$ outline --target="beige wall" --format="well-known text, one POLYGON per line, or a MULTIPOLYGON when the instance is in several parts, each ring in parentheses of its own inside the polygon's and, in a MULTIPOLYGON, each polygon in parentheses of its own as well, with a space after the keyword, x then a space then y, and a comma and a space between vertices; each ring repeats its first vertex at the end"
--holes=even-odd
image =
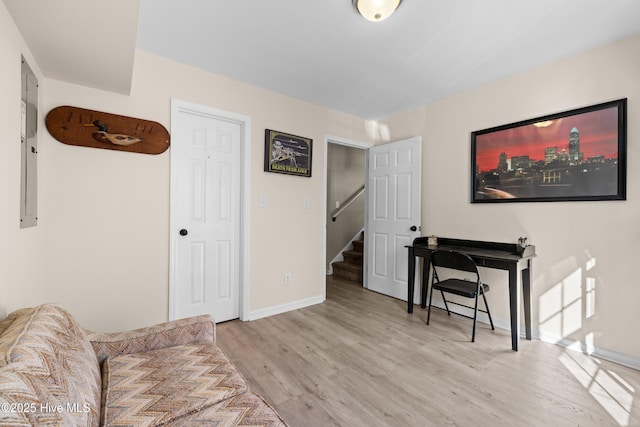
POLYGON ((40 83, 44 80, 37 64, 31 55, 5 8, 4 3, 0 2, 0 232, 0 317, 17 308, 41 303, 44 297, 43 248, 43 226, 20 229, 20 182, 21 160, 20 127, 21 73, 21 54, 24 55, 40 83))
MULTIPOLYGON (((325 132, 349 138, 364 138, 364 121, 141 52, 137 52, 131 96, 123 96, 51 80, 46 81, 44 111, 60 105, 70 105, 158 121, 170 128, 170 98, 176 98, 250 116, 252 121, 251 161, 249 311, 258 314, 280 306, 294 306, 302 301, 322 299, 324 294, 323 239, 324 207, 323 141, 325 132), (263 172, 264 128, 284 131, 314 139, 312 179, 263 172), (257 208, 259 193, 267 196, 267 208, 257 208), (293 285, 285 287, 283 281, 285 271, 292 273, 293 285), (312 209, 303 209, 304 197, 309 197, 312 209)), ((45 299, 59 301, 71 310, 85 326, 103 330, 120 330, 166 320, 168 308, 169 234, 169 151, 156 156, 84 148, 64 145, 45 134, 42 139, 47 155, 43 166, 45 211, 48 223, 45 242, 47 286, 45 299)))
MULTIPOLYGON (((640 134, 637 129, 640 119, 640 35, 481 88, 463 93, 385 121, 390 127, 392 140, 419 134, 423 140, 423 175, 422 216, 423 234, 472 239, 515 242, 518 236, 525 235, 536 247, 538 255, 534 263, 533 326, 544 339, 595 345, 600 352, 622 357, 640 358, 640 342, 630 330, 640 322, 640 311, 636 308, 640 297, 636 265, 638 243, 640 239, 640 169, 640 134), (626 201, 490 204, 470 204, 470 132, 624 97, 628 97, 628 164, 626 201), (587 291, 591 284, 596 285, 593 293, 587 291)), ((504 326, 508 321, 506 285, 506 274, 484 270, 486 281, 495 284, 489 296, 491 309, 504 326)))
POLYGON ((122 330, 167 320, 168 310, 169 232, 169 151, 156 156, 68 146, 53 139, 44 128, 44 117, 49 110, 60 105, 70 105, 158 121, 170 128, 170 99, 176 98, 250 116, 252 120, 251 159, 249 313, 266 313, 324 297, 323 230, 325 218, 323 146, 325 133, 354 140, 367 140, 362 120, 140 52, 136 54, 131 95, 125 96, 43 78, 35 61, 29 61, 40 81, 39 196, 39 225, 31 229, 19 230, 20 152, 20 54, 31 57, 4 5, 0 3, 0 83, 2 87, 0 102, 0 182, 2 202, 0 206, 0 315, 21 307, 49 301, 61 303, 71 311, 85 327, 98 330, 122 330), (314 142, 312 179, 263 172, 264 134, 265 127, 312 138, 314 142), (268 208, 257 209, 258 194, 267 196, 268 208), (293 284, 285 288, 283 281, 284 271, 292 273, 293 284), (304 209, 303 200, 309 198, 311 209, 304 209))
MULTIPOLYGON (((257 312, 324 295, 322 240, 325 209, 323 164, 324 134, 367 142, 362 120, 142 53, 136 55, 131 97, 44 79, 0 1, 0 224, 0 315, 17 308, 52 300, 66 305, 85 327, 101 330, 123 330, 167 319, 168 271, 169 153, 153 156, 66 146, 52 139, 44 128, 44 114, 57 105, 68 104, 159 121, 169 128, 171 96, 252 117, 250 252, 250 310, 257 312), (25 54, 40 81, 39 226, 29 229, 19 229, 19 142, 20 54, 25 54), (262 173, 263 133, 265 127, 310 137, 314 140, 313 177, 309 179, 262 173), (293 274, 293 286, 285 288, 281 280, 285 269, 293 274), (266 194, 269 208, 257 209, 258 194, 266 194), (303 210, 303 197, 309 197, 312 209, 303 210), (283 223, 296 234, 292 235, 276 225, 283 223)), ((636 244, 640 238, 638 172, 640 136, 635 125, 640 122, 640 37, 635 37, 449 98, 387 120, 393 140, 421 134, 423 141, 423 234, 512 242, 521 234, 527 235, 540 253, 534 264, 534 327, 541 335, 594 344, 600 351, 640 359, 640 343, 630 331, 640 318, 636 307, 640 294, 633 266, 636 244), (497 205, 470 205, 469 200, 469 135, 471 131, 623 97, 629 97, 628 201, 616 202, 540 203, 497 205), (593 314, 587 300, 587 284, 595 283, 593 314)), ((504 274, 486 271, 487 281, 495 283, 490 299, 498 321, 506 325, 508 317, 504 274)))

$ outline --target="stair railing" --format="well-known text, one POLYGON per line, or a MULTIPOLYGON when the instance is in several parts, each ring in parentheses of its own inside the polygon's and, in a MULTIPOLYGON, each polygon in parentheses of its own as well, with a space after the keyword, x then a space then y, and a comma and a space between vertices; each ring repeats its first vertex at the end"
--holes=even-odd
POLYGON ((362 187, 357 190, 343 203, 341 207, 335 210, 332 215, 332 221, 335 222, 338 216, 345 210, 357 199, 363 194, 365 193, 365 186, 363 185, 362 187))

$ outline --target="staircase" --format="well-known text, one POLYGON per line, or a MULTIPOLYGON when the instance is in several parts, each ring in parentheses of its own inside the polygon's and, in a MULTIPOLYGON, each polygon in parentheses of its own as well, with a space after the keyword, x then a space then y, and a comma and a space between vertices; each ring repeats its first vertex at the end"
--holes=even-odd
POLYGON ((352 241, 352 249, 345 251, 342 253, 344 260, 332 263, 333 271, 333 278, 336 279, 354 282, 358 283, 362 285, 363 281, 363 259, 364 237, 362 233, 359 239, 352 241))

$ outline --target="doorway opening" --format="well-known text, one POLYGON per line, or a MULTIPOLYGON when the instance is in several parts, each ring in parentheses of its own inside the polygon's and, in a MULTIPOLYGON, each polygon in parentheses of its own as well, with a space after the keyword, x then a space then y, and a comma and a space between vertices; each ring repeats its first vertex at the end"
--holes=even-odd
POLYGON ((323 267, 328 275, 343 273, 366 288, 364 257, 362 253, 358 256, 359 247, 355 247, 364 236, 363 232, 366 218, 366 192, 365 188, 366 176, 366 158, 368 149, 374 145, 367 143, 329 136, 325 136, 325 197, 326 204, 323 267))

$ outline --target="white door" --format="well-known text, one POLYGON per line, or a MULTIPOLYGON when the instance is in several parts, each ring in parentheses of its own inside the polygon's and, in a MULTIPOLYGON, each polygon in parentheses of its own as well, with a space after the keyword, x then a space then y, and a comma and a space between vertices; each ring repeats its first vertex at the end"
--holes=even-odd
POLYGON ((170 318, 174 319, 203 314, 212 314, 217 322, 238 318, 240 313, 240 285, 241 161, 243 124, 207 113, 206 107, 187 107, 172 99, 171 171, 172 177, 171 204, 172 208, 171 229, 172 252, 170 294, 170 318))
POLYGON ((421 136, 370 148, 368 156, 366 241, 367 277, 367 285, 368 289, 407 301, 408 265, 408 252, 404 245, 411 244, 414 238, 420 236, 421 182, 421 136))

